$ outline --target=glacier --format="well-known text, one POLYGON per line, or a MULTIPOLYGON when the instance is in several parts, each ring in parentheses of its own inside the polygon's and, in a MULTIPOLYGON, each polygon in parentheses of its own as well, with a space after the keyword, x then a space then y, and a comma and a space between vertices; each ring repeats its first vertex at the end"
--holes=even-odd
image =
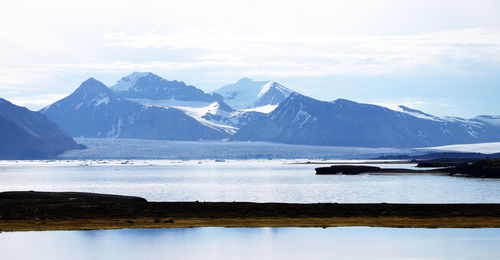
POLYGON ((426 150, 387 148, 339 147, 331 146, 292 145, 267 142, 235 142, 213 141, 175 141, 155 140, 108 138, 74 138, 79 143, 84 145, 88 148, 84 150, 72 150, 59 155, 58 159, 73 160, 114 159, 152 159, 185 160, 219 159, 223 160, 230 159, 242 160, 257 159, 317 159, 321 160, 334 159, 358 159, 379 157, 384 155, 405 154, 416 155, 425 153, 426 150))

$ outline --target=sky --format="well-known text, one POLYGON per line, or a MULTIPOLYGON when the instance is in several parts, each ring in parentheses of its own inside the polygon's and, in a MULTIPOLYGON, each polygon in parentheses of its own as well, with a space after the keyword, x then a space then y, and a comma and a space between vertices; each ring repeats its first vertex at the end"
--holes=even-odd
POLYGON ((318 1, 266 0, 240 1, 234 0, 184 1, 50 1, 3 0, 0 4, 0 96, 16 104, 37 110, 70 94, 85 78, 94 77, 109 86, 134 71, 149 71, 171 80, 180 80, 209 92, 244 77, 260 80, 274 80, 289 88, 314 98, 327 101, 344 98, 359 102, 392 106, 401 104, 439 116, 450 115, 470 118, 480 114, 500 115, 500 1, 422 0, 388 1, 382 0, 318 1))

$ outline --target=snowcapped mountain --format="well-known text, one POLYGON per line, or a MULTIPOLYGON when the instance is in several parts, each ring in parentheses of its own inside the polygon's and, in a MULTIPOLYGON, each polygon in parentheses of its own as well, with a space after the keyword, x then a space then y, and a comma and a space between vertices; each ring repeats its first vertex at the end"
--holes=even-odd
POLYGON ((206 106, 216 101, 222 101, 220 96, 207 94, 194 86, 188 85, 181 81, 170 81, 149 72, 133 72, 133 73, 121 79, 114 85, 110 87, 113 92, 119 96, 144 105, 169 106, 186 106, 197 107, 206 106))
POLYGON ((38 159, 51 157, 68 150, 81 148, 66 132, 41 113, 28 110, 27 108, 17 106, 0 97, 0 159, 38 159))
POLYGON ((444 145, 500 141, 500 116, 479 116, 472 119, 465 119, 457 117, 437 117, 405 106, 387 107, 358 103, 343 99, 327 102, 317 100, 296 93, 275 82, 267 82, 255 81, 245 78, 224 87, 209 95, 198 89, 178 81, 168 81, 151 73, 141 73, 135 72, 121 80, 110 89, 91 77, 70 95, 40 111, 57 123, 73 137, 113 137, 147 139, 182 140, 217 140, 226 139, 250 141, 267 141, 296 144, 372 147, 424 147, 444 145))
POLYGON ((183 82, 166 80, 154 74, 147 72, 135 72, 119 80, 111 89, 115 94, 125 99, 145 105, 149 105, 161 107, 178 109, 201 123, 210 127, 229 134, 233 134, 238 131, 240 126, 263 113, 268 113, 277 106, 276 104, 283 100, 291 91, 274 82, 257 82, 257 87, 247 88, 256 82, 249 80, 250 84, 243 86, 242 90, 245 95, 251 93, 255 95, 256 101, 252 102, 253 105, 251 109, 245 109, 235 110, 223 101, 223 97, 216 93, 210 95, 192 86, 187 86, 183 82))
POLYGON ((248 78, 242 78, 236 82, 225 86, 211 93, 222 95, 225 102, 235 109, 241 109, 252 108, 269 105, 276 105, 286 99, 291 94, 295 92, 275 82, 269 81, 255 81, 248 78))
POLYGON ((297 144, 374 147, 418 147, 451 144, 496 141, 500 140, 500 128, 473 120, 457 119, 453 121, 438 118, 419 111, 400 106, 401 111, 396 111, 383 107, 374 105, 357 103, 348 100, 340 99, 330 102, 319 101, 299 94, 293 93, 273 111, 265 116, 252 121, 243 127, 234 136, 234 140, 251 140, 268 141, 297 144))
POLYGON ((233 109, 228 105, 222 101, 222 97, 216 94, 212 95, 207 94, 201 90, 178 81, 168 81, 152 73, 146 72, 135 72, 119 80, 111 89, 115 94, 128 100, 145 105, 168 108, 174 108, 182 111, 202 124, 226 133, 231 134, 235 133, 239 129, 232 123, 236 120, 228 120, 227 118, 232 116, 233 109))
POLYGON ((45 115, 57 123, 71 135, 75 137, 109 137, 178 140, 220 139, 225 137, 227 133, 202 124, 175 108, 159 107, 139 104, 118 96, 103 84, 95 79, 91 78, 84 82, 69 96, 41 110, 45 115))

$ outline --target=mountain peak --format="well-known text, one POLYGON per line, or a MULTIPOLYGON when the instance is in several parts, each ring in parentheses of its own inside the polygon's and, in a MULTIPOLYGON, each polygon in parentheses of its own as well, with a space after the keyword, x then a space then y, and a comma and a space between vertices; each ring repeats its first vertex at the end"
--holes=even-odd
POLYGON ((103 84, 94 78, 92 77, 91 77, 89 78, 83 82, 82 83, 81 85, 99 84, 99 83, 103 84))
POLYGON ((244 77, 242 78, 235 82, 235 83, 239 83, 250 82, 254 81, 253 79, 246 77, 244 77))
POLYGON ((222 96, 225 102, 235 109, 245 109, 258 107, 268 105, 274 105, 278 104, 287 98, 293 91, 288 89, 277 82, 271 81, 258 81, 245 77, 236 82, 225 86, 211 93, 216 93, 222 96))
POLYGON ((258 96, 261 97, 270 91, 276 91, 282 94, 285 98, 287 97, 294 92, 295 91, 293 91, 274 81, 269 81, 264 85, 262 86, 258 96))
POLYGON ((153 73, 149 72, 138 72, 136 71, 126 76, 121 78, 115 85, 111 86, 111 89, 116 92, 126 92, 135 87, 137 81, 144 78, 150 78, 151 80, 158 81, 166 81, 163 78, 153 73))
POLYGON ((86 94, 93 95, 101 93, 109 93, 110 91, 103 83, 91 77, 83 82, 81 84, 75 91, 74 93, 79 94, 86 94))
POLYGON ((134 72, 122 78, 114 85, 109 88, 114 92, 114 93, 123 98, 132 100, 140 103, 149 105, 155 103, 160 100, 165 101, 167 104, 173 100, 180 101, 196 101, 210 103, 218 99, 208 94, 203 91, 191 85, 187 85, 182 81, 173 80, 171 81, 150 72, 134 72))
POLYGON ((150 72, 139 72, 135 71, 133 72, 129 75, 125 77, 142 77, 151 75, 155 75, 156 77, 156 75, 150 72))

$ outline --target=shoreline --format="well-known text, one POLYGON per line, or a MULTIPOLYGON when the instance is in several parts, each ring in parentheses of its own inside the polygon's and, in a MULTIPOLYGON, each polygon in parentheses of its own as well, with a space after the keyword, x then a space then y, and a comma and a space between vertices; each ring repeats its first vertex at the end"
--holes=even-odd
POLYGON ((149 202, 140 197, 74 192, 0 192, 0 231, 73 230, 113 229, 128 228, 179 228, 202 227, 325 227, 358 226, 411 228, 500 228, 500 204, 412 204, 366 203, 351 204, 323 203, 306 204, 294 203, 213 202, 149 202))
POLYGON ((336 218, 230 218, 226 219, 222 218, 212 219, 208 218, 198 219, 177 219, 172 224, 171 219, 160 220, 158 223, 155 219, 148 218, 108 219, 84 219, 45 221, 0 221, 0 232, 37 231, 56 231, 89 230, 126 229, 155 228, 186 228, 209 227, 240 228, 283 227, 304 227, 319 228, 342 227, 376 227, 399 228, 500 228, 500 219, 497 217, 470 217, 448 218, 416 218, 406 217, 402 218, 390 217, 374 217, 370 218, 352 217, 338 217, 336 218))
POLYGON ((376 164, 417 164, 411 160, 407 159, 396 159, 392 160, 388 159, 346 159, 344 160, 340 159, 338 160, 333 160, 317 161, 313 160, 302 162, 288 162, 285 164, 296 165, 347 165, 376 164))

